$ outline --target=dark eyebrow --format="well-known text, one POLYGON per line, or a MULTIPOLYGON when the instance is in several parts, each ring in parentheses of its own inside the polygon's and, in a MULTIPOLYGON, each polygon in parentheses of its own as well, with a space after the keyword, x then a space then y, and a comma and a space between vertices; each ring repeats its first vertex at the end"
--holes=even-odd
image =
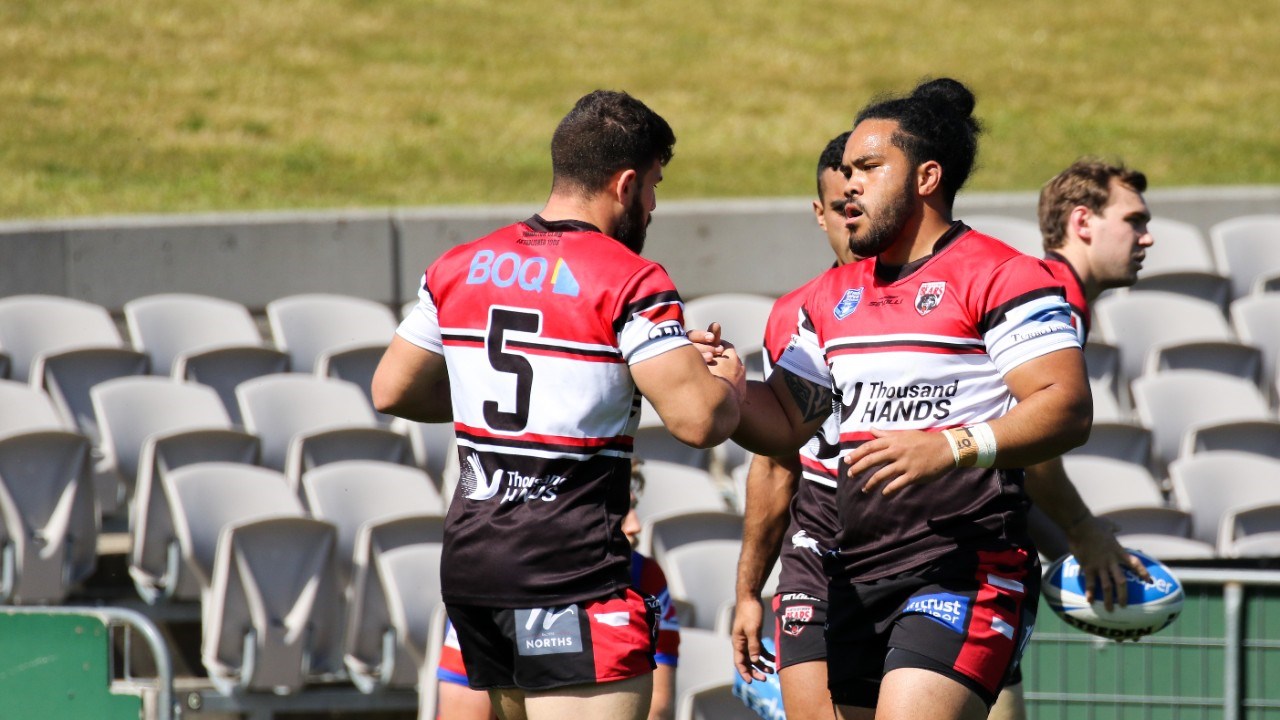
POLYGON ((875 159, 883 159, 883 154, 872 153, 856 157, 852 164, 855 166, 865 165, 869 161, 875 159))

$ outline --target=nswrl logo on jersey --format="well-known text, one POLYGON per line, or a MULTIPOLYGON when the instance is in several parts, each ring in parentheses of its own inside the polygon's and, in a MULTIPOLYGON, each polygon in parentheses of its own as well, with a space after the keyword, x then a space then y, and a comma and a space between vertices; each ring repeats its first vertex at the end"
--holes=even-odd
POLYGON ((863 287, 855 289, 847 289, 842 298, 836 305, 833 310, 835 317, 839 320, 843 320, 854 312, 857 308, 860 302, 863 292, 863 287))

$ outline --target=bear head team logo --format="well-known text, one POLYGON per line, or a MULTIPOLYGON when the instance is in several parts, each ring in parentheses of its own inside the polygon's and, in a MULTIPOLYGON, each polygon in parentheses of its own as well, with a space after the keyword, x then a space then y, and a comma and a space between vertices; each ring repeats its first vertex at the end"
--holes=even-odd
POLYGON ((945 293, 946 287, 945 281, 930 282, 922 283, 918 291, 915 301, 915 308, 921 316, 926 315, 939 305, 945 293))

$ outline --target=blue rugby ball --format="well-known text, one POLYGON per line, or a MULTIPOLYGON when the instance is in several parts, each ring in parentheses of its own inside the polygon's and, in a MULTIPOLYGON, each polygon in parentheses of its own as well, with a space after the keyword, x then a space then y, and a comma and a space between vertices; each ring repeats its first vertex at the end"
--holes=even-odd
POLYGON ((1094 593, 1099 599, 1093 603, 1087 602, 1079 564, 1073 555, 1067 555, 1054 562, 1047 571, 1043 585, 1043 593, 1050 608, 1066 623, 1086 632, 1113 640, 1135 640, 1164 629, 1177 618, 1183 606, 1185 595, 1182 585, 1170 569, 1158 560, 1139 551, 1126 549, 1143 563, 1153 580, 1145 582, 1134 572, 1126 570, 1127 582, 1123 592, 1128 601, 1126 607, 1115 603, 1111 611, 1106 610, 1099 593, 1094 593))

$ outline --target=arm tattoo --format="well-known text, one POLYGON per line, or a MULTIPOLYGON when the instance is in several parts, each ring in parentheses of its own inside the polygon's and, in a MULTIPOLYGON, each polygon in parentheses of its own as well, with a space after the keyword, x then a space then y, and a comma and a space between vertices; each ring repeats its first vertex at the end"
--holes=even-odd
POLYGON ((831 412, 832 392, 828 389, 806 380, 793 373, 783 370, 785 383, 802 415, 803 421, 808 422, 824 417, 831 412))

